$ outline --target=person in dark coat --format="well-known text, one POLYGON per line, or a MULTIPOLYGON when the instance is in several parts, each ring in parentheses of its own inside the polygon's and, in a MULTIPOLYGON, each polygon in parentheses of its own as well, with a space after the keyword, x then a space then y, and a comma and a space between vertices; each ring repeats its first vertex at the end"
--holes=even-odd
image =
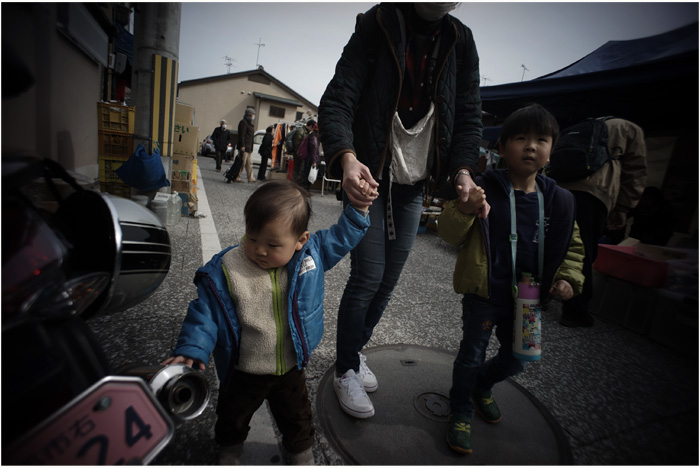
POLYGON ((214 143, 216 155, 216 172, 221 172, 221 167, 222 161, 225 157, 228 146, 231 141, 230 131, 227 128, 227 121, 223 118, 220 122, 220 126, 215 128, 211 134, 211 138, 214 143))
POLYGON ((245 112, 244 117, 239 123, 238 130, 238 139, 237 148, 242 161, 241 169, 234 182, 241 182, 240 177, 245 167, 249 183, 256 182, 252 170, 252 159, 253 143, 255 128, 253 123, 255 119, 255 109, 248 107, 245 112))
MULTIPOLYGON (((335 74, 321 98, 318 122, 329 178, 342 179, 344 203, 370 205, 371 228, 351 254, 351 272, 338 311, 336 372, 334 387, 342 409, 353 417, 366 418, 374 416, 374 408, 367 394, 378 388, 378 381, 367 365, 362 351, 385 310, 413 244, 418 229, 426 187, 439 186, 446 181, 465 203, 475 183, 472 179, 478 159, 482 130, 478 56, 471 30, 449 14, 456 3, 380 3, 358 17, 355 29, 336 66, 335 74), (366 191, 367 184, 376 190, 366 191)), ((490 206, 486 202, 479 211, 479 217, 487 217, 490 206)))
POLYGON ((266 180, 266 173, 267 169, 268 159, 272 157, 273 126, 269 126, 266 130, 266 134, 264 136, 258 152, 261 156, 261 160, 258 173, 257 180, 262 181, 266 180))
POLYGON ((299 150, 303 141, 312 131, 317 122, 311 119, 303 125, 295 130, 292 137, 294 146, 293 158, 294 164, 292 174, 292 180, 300 185, 304 185, 303 180, 303 174, 305 167, 305 159, 299 155, 299 150))
POLYGON ((318 124, 314 124, 311 133, 305 138, 305 142, 301 142, 304 148, 305 156, 302 162, 304 163, 300 180, 300 185, 310 191, 311 185, 308 179, 311 168, 318 168, 320 161, 320 155, 318 133, 318 124))

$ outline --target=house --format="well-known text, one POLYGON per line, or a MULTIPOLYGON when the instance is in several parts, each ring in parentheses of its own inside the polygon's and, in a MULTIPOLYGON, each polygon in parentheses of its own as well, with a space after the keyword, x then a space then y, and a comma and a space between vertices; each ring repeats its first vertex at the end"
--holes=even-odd
POLYGON ((195 125, 200 127, 200 134, 203 138, 219 125, 221 119, 227 119, 230 131, 236 134, 238 123, 242 118, 247 107, 251 107, 256 110, 255 130, 264 129, 268 126, 283 121, 287 122, 312 119, 317 119, 318 107, 261 68, 254 70, 184 81, 179 83, 178 101, 195 107, 195 125))

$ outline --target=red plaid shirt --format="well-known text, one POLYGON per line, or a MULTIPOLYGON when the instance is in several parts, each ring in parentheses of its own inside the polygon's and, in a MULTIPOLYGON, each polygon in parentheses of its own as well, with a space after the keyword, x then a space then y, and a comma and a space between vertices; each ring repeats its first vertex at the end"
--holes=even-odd
POLYGON ((405 128, 410 128, 426 114, 430 106, 429 85, 429 67, 434 46, 440 32, 439 27, 430 39, 426 41, 422 53, 417 57, 415 50, 416 45, 415 36, 411 34, 405 53, 405 71, 398 108, 399 115, 405 128))

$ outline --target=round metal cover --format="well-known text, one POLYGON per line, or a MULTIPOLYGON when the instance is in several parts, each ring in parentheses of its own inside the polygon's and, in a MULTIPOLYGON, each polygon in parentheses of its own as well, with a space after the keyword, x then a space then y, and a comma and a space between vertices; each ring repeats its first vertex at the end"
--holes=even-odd
POLYGON ((450 406, 449 397, 436 392, 427 392, 419 395, 414 399, 414 406, 419 413, 429 419, 440 422, 446 422, 450 411, 450 406))

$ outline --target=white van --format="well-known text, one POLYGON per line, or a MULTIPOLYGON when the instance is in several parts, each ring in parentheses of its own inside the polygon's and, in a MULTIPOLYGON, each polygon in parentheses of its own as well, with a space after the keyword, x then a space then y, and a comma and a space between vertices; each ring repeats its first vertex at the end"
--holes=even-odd
MULTIPOLYGON (((259 166, 261 162, 261 157, 259 153, 260 146, 262 142, 264 136, 267 130, 259 130, 255 132, 253 142, 253 152, 251 155, 253 165, 259 166)), ((269 167, 270 161, 268 161, 268 169, 269 167)))

